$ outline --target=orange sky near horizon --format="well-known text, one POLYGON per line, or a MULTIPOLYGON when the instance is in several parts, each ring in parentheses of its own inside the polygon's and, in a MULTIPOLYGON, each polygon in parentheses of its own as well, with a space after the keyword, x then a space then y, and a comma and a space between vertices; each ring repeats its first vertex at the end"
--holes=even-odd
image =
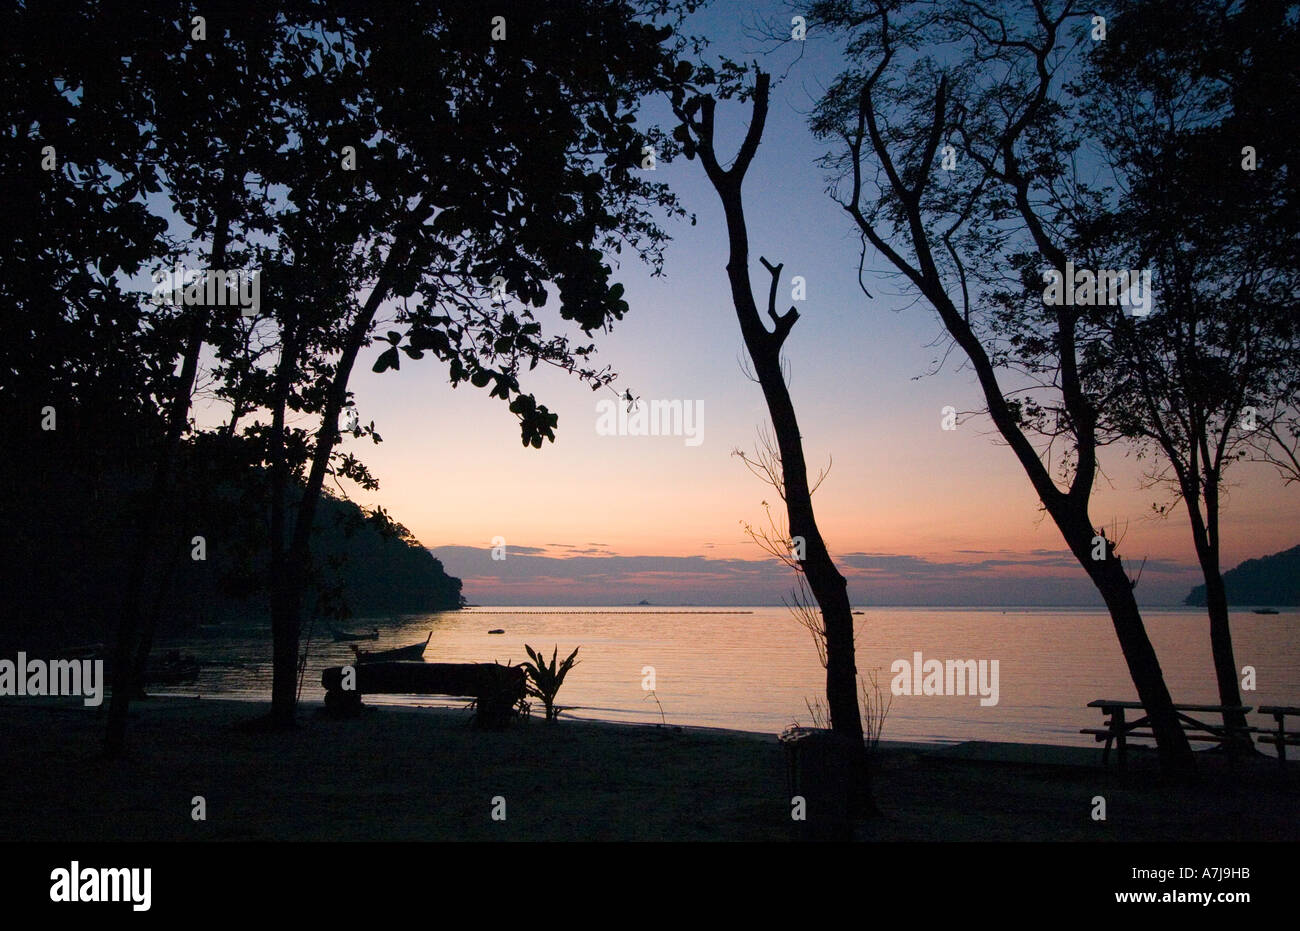
MULTIPOLYGON (((694 397, 704 403, 702 442, 692 448, 680 437, 596 435, 596 394, 550 376, 538 396, 560 414, 556 443, 534 449, 521 446, 515 421, 500 402, 468 390, 451 391, 432 369, 417 369, 397 377, 362 374, 356 382, 360 410, 382 410, 382 445, 347 439, 381 480, 380 492, 354 496, 365 503, 382 503, 426 545, 488 546, 499 535, 515 546, 598 545, 620 555, 764 557, 742 530, 741 521, 763 522, 762 500, 780 504, 772 489, 750 473, 732 449, 753 449, 757 425, 766 419, 758 389, 733 364, 728 388, 655 392, 653 374, 628 376, 644 397, 694 397), (424 394, 427 404, 412 405, 411 392, 424 394)), ((979 403, 965 373, 906 383, 872 397, 839 397, 834 405, 818 403, 798 355, 791 360, 808 461, 814 471, 830 459, 834 463, 815 499, 820 528, 833 552, 903 553, 951 560, 963 550, 1065 550, 1058 531, 1044 514, 1020 465, 983 415, 968 418, 953 432, 939 428, 944 403, 969 411, 979 403)), ((1131 559, 1152 558, 1194 563, 1187 522, 1181 503, 1166 519, 1153 516, 1152 503, 1169 501, 1167 490, 1141 488, 1143 465, 1114 448, 1103 451, 1104 476, 1096 489, 1093 518, 1124 535, 1120 553, 1131 559)), ((1223 526, 1225 567, 1295 545, 1300 527, 1300 487, 1285 488, 1270 467, 1243 462, 1232 470, 1223 526)))

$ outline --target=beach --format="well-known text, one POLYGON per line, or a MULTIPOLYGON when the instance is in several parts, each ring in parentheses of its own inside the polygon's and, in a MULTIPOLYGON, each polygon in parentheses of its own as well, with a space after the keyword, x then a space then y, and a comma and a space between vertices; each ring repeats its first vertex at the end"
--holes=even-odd
MULTIPOLYGON (((366 706, 359 718, 333 719, 315 702, 303 702, 295 731, 268 734, 256 725, 268 707, 260 702, 154 697, 133 705, 127 758, 109 763, 100 756, 103 717, 77 702, 35 699, 0 701, 0 794, 0 841, 776 841, 796 839, 782 748, 775 735, 704 728, 529 719, 501 733, 477 730, 466 710, 366 706), (200 795, 205 819, 194 820, 200 795)), ((1100 749, 980 741, 947 746, 883 742, 873 754, 873 788, 881 816, 858 823, 854 836, 862 841, 1299 841, 1300 769, 1292 762, 1284 773, 1271 756, 1230 763, 1218 753, 1197 753, 1200 781, 1190 786, 1162 785, 1152 752, 1131 749, 1127 770, 1102 769, 1100 749), (1094 820, 1096 796, 1105 798, 1106 820, 1094 820)))

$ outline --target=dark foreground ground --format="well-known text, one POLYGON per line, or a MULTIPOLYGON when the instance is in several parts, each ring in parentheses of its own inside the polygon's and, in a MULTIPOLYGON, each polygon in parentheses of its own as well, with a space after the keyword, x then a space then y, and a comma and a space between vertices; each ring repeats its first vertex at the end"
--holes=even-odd
MULTIPOLYGON (((133 710, 130 758, 112 764, 98 757, 103 718, 89 708, 15 701, 0 704, 0 841, 197 840, 794 840, 781 746, 774 737, 723 731, 532 720, 501 734, 471 729, 466 712, 367 708, 360 718, 334 721, 307 704, 293 733, 268 735, 247 726, 266 709, 254 703, 154 698, 133 710), (195 795, 206 800, 206 821, 191 819, 195 795), (505 798, 505 821, 491 819, 497 796, 505 798)), ((1191 787, 1162 786, 1149 754, 1135 753, 1126 775, 1101 769, 1099 751, 1007 744, 966 744, 941 750, 883 744, 876 753, 875 790, 882 817, 858 825, 862 840, 1300 840, 1300 768, 1281 773, 1272 756, 1230 766, 1220 755, 1199 754, 1202 781, 1191 787), (1092 820, 1095 796, 1105 797, 1107 820, 1092 820)))

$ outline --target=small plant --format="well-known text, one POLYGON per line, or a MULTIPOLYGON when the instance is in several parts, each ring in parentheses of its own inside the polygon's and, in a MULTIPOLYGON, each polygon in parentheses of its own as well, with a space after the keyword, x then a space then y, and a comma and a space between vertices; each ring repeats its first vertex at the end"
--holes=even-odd
POLYGON ((885 721, 892 704, 892 695, 885 701, 875 670, 870 670, 867 675, 867 682, 859 678, 864 736, 868 753, 872 753, 879 744, 885 721), (868 690, 868 680, 871 686, 868 690))
POLYGON ((666 726, 666 717, 661 703, 658 698, 656 693, 654 690, 650 690, 643 700, 653 699, 655 702, 661 715, 661 726, 666 726))
POLYGON ((818 696, 811 699, 805 699, 805 704, 808 709, 812 722, 812 727, 821 730, 829 730, 831 725, 829 713, 825 703, 818 696))
POLYGON ((576 648, 564 661, 557 663, 558 644, 553 652, 552 659, 548 665, 541 653, 525 645, 526 650, 532 661, 523 663, 528 679, 527 691, 529 695, 540 699, 544 704, 546 721, 555 721, 562 709, 555 706, 555 698, 567 674, 576 663, 576 657, 580 648, 576 648))

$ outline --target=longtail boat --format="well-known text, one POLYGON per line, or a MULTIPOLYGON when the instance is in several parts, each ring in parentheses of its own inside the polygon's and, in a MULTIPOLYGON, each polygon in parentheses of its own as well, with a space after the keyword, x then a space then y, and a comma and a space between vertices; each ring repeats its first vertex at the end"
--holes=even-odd
POLYGON ((388 650, 368 651, 362 650, 354 645, 352 647, 359 663, 422 660, 423 654, 432 636, 432 629, 424 642, 388 650))

